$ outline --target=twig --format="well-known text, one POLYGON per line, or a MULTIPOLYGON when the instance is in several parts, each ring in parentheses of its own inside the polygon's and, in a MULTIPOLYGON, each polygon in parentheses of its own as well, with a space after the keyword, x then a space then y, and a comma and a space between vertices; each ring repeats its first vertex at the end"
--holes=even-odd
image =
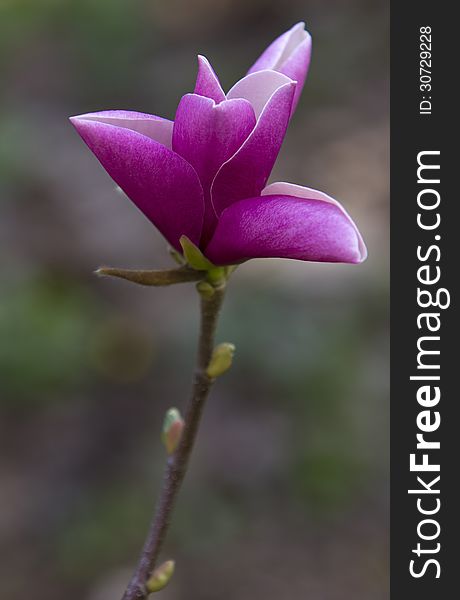
POLYGON ((207 375, 206 371, 213 352, 215 333, 219 314, 225 291, 224 285, 216 288, 212 297, 201 296, 201 317, 197 361, 197 367, 194 379, 192 393, 185 414, 185 424, 179 445, 175 452, 168 458, 164 475, 162 488, 153 519, 135 572, 121 600, 144 600, 148 594, 146 584, 156 564, 169 527, 172 513, 180 488, 186 472, 198 429, 204 405, 214 380, 207 375))
POLYGON ((168 270, 136 270, 107 267, 101 267, 96 270, 95 274, 102 277, 110 276, 124 279, 137 284, 148 286, 166 286, 179 283, 198 281, 204 278, 204 273, 184 266, 179 268, 168 270))

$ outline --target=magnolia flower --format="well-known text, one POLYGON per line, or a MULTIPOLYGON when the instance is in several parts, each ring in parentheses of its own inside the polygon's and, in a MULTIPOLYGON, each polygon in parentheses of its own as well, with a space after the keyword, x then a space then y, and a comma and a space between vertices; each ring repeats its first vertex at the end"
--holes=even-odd
POLYGON ((245 76, 225 94, 214 71, 206 58, 198 56, 198 74, 194 93, 184 95, 178 106, 174 122, 154 115, 118 110, 91 113, 71 118, 73 125, 108 173, 149 220, 153 223, 176 250, 182 251, 180 240, 185 235, 214 265, 229 265, 260 257, 279 257, 313 261, 359 263, 366 258, 366 248, 356 225, 338 202, 321 192, 289 183, 267 183, 307 75, 311 51, 311 39, 301 22, 274 41, 264 52, 245 76))

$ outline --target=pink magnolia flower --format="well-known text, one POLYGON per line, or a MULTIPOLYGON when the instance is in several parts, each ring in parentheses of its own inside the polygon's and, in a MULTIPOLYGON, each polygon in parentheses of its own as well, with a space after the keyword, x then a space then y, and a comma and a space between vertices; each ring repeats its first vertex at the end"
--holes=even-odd
POLYGON ((359 263, 366 258, 366 248, 357 227, 339 203, 322 192, 288 183, 274 183, 266 185, 306 78, 311 54, 311 38, 300 22, 272 43, 251 68, 248 73, 225 94, 207 58, 198 56, 198 74, 194 93, 186 94, 179 103, 174 122, 152 115, 135 112, 115 110, 91 113, 71 118, 72 124, 109 174, 134 203, 159 230, 174 248, 181 252, 180 239, 185 234, 215 265, 228 265, 259 257, 281 257, 312 261, 359 263))

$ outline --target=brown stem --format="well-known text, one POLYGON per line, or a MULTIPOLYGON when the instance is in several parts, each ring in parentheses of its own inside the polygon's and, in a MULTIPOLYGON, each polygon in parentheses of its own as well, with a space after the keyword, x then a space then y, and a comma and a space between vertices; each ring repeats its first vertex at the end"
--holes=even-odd
POLYGON ((177 449, 168 459, 165 470, 162 488, 153 519, 135 572, 121 600, 144 600, 148 594, 146 584, 155 566, 170 524, 172 512, 186 471, 198 429, 204 405, 214 381, 205 374, 212 354, 218 317, 223 300, 225 291, 224 286, 215 289, 214 294, 210 297, 201 296, 201 317, 197 361, 197 366, 194 378, 192 393, 185 412, 185 424, 180 443, 177 449))
POLYGON ((168 270, 136 270, 107 267, 101 267, 95 271, 96 274, 103 277, 108 276, 120 278, 142 285, 149 286, 166 286, 175 284, 202 280, 204 276, 203 272, 184 266, 179 268, 168 270))

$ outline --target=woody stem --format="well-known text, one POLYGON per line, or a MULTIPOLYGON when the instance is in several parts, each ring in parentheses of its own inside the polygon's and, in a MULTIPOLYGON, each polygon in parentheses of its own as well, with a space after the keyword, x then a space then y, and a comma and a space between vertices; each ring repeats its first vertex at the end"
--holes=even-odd
POLYGON ((225 283, 215 288, 214 293, 209 297, 202 294, 200 298, 201 315, 196 368, 191 395, 186 408, 184 419, 185 423, 180 442, 178 447, 173 454, 169 456, 165 468, 162 487, 153 518, 137 566, 130 582, 121 600, 144 600, 148 595, 146 584, 155 567, 165 539, 171 520, 172 514, 180 488, 185 476, 198 430, 204 406, 214 380, 207 375, 206 371, 212 355, 218 318, 224 297, 225 291, 225 283))

